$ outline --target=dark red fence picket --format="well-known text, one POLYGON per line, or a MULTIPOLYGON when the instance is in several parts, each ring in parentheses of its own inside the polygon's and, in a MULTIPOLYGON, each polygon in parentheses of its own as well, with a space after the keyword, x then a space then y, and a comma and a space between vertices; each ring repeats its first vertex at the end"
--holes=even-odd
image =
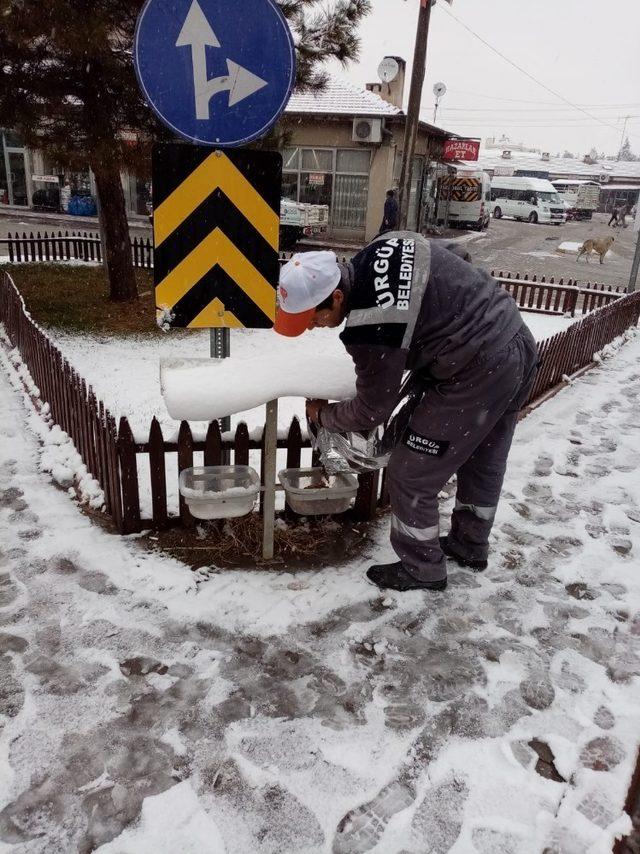
MULTIPOLYGON (((188 422, 181 423, 177 439, 166 440, 159 421, 152 419, 145 442, 137 442, 126 417, 121 418, 118 427, 109 411, 27 313, 21 297, 7 272, 0 272, 0 321, 12 346, 18 350, 40 392, 40 400, 49 404, 52 418, 72 439, 88 470, 102 487, 105 497, 105 509, 119 531, 131 534, 149 527, 162 528, 180 523, 187 526, 193 524, 187 506, 180 500, 178 517, 169 512, 175 496, 168 495, 167 471, 170 464, 176 473, 194 462, 194 456, 205 465, 218 465, 228 461, 237 464, 247 464, 252 453, 259 453, 261 469, 264 449, 264 430, 260 438, 252 438, 245 424, 239 424, 234 434, 222 435, 217 420, 210 423, 204 440, 195 440, 188 422), (147 519, 142 511, 141 493, 151 496, 151 514, 147 519), (141 482, 141 472, 148 470, 148 485, 141 482)), ((595 354, 630 327, 637 325, 640 314, 640 296, 640 292, 627 295, 617 294, 614 301, 592 312, 566 329, 538 344, 542 365, 528 402, 529 407, 563 383, 563 378, 591 365, 595 354)), ((389 503, 385 477, 375 473, 360 476, 360 485, 353 513, 360 519, 371 519, 378 508, 389 503)), ((294 419, 286 435, 278 439, 278 448, 286 451, 287 467, 300 465, 302 450, 311 447, 308 439, 303 438, 299 422, 294 419)), ((553 283, 526 282, 527 287, 538 285, 559 287, 553 283)))

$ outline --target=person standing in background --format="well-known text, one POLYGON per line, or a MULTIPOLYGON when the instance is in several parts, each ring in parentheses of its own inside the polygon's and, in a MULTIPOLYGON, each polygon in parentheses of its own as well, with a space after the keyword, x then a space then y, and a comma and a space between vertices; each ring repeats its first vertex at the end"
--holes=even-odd
POLYGON ((380 228, 379 235, 396 229, 398 224, 398 216, 399 210, 398 203, 395 197, 395 192, 392 190, 387 190, 386 199, 384 206, 383 220, 380 228))

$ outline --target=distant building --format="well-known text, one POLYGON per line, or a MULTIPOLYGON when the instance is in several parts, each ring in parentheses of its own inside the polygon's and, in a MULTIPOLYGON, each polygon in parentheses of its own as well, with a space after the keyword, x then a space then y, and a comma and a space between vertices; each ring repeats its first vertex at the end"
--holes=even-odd
POLYGON ((493 150, 497 149, 502 150, 507 150, 537 154, 541 153, 539 148, 536 148, 528 146, 524 143, 513 143, 508 136, 504 135, 498 139, 494 137, 490 137, 485 140, 485 148, 488 150, 493 150))
POLYGON ((610 212, 615 205, 625 202, 631 207, 637 203, 640 196, 640 160, 631 162, 604 160, 586 162, 586 158, 582 160, 571 158, 553 157, 546 153, 538 154, 521 152, 506 148, 499 150, 481 149, 478 163, 473 165, 483 169, 491 175, 540 177, 552 180, 561 179, 589 180, 599 183, 601 188, 600 203, 600 211, 610 212))

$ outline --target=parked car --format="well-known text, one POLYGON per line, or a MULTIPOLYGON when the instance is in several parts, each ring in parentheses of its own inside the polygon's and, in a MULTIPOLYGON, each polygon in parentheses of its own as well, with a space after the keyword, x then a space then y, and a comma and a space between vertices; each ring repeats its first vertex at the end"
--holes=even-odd
POLYGON ((562 200, 554 187, 548 180, 528 177, 509 177, 495 176, 491 182, 491 193, 494 217, 498 219, 502 217, 510 217, 520 221, 527 221, 533 224, 537 223, 561 225, 567 221, 567 214, 562 200))

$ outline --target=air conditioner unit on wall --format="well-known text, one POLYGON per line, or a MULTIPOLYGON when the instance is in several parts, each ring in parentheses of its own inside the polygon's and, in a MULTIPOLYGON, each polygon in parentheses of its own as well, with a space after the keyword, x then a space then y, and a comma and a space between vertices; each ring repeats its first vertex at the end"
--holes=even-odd
POLYGON ((355 118, 353 121, 353 128, 352 137, 353 141, 364 143, 380 143, 382 140, 382 119, 378 118, 355 118))

